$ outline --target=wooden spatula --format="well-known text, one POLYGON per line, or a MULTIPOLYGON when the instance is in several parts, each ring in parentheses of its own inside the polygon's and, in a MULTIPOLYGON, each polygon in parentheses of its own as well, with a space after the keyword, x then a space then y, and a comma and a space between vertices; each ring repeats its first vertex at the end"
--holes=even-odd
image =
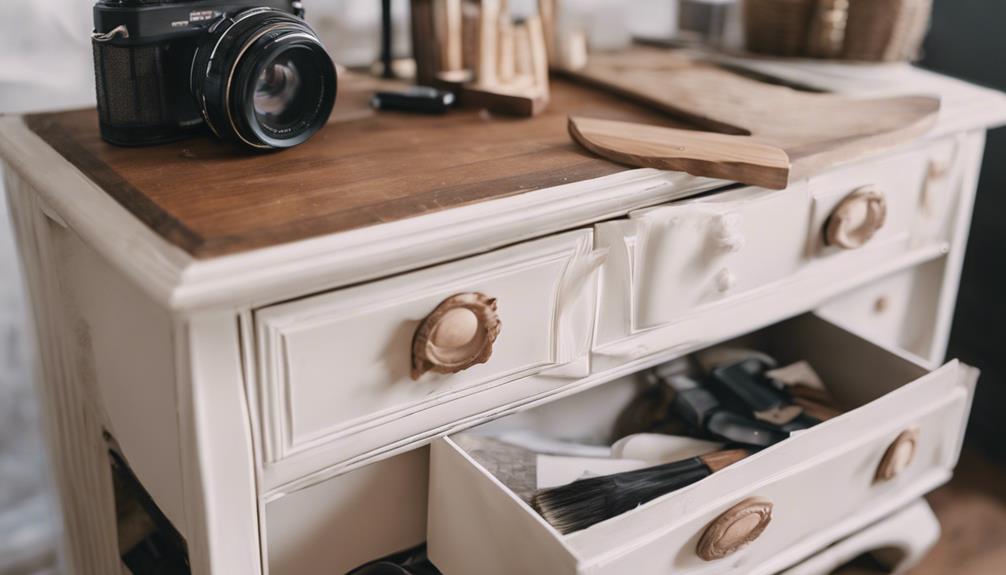
POLYGON ((737 136, 706 132, 675 129, 618 121, 570 117, 568 127, 570 136, 581 145, 596 154, 622 164, 684 172, 695 175, 725 179, 773 189, 783 189, 789 184, 790 160, 785 150, 751 136, 737 136))
POLYGON ((935 121, 940 105, 938 98, 917 96, 865 99, 801 90, 757 80, 704 62, 696 62, 668 51, 634 50, 624 54, 592 56, 587 67, 569 75, 685 119, 718 133, 681 131, 626 123, 587 124, 583 118, 571 118, 570 132, 577 141, 603 157, 632 165, 678 169, 674 165, 686 166, 685 171, 699 175, 718 177, 769 187, 785 186, 779 171, 778 153, 770 154, 767 148, 785 151, 790 163, 789 178, 797 177, 907 141, 927 131, 935 121))

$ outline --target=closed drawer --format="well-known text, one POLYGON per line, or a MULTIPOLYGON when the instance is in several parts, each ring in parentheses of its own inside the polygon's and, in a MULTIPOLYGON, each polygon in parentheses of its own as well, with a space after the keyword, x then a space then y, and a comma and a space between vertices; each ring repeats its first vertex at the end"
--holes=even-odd
POLYGON ((743 188, 633 212, 629 218, 596 225, 597 245, 611 251, 603 275, 604 306, 599 317, 597 344, 606 345, 629 335, 668 324, 725 302, 737 302, 809 277, 830 277, 833 284, 910 254, 946 249, 956 190, 964 172, 955 141, 950 141, 833 170, 779 191, 743 188))
POLYGON ((935 343, 944 340, 939 334, 940 302, 947 288, 943 284, 947 258, 941 258, 882 278, 830 300, 816 310, 818 314, 834 323, 885 345, 914 355, 930 365, 939 365, 944 359, 945 349, 935 347, 935 343))
POLYGON ((496 407, 517 400, 501 384, 546 370, 557 375, 585 375, 596 297, 594 275, 599 260, 592 252, 592 231, 578 230, 385 280, 265 308, 255 313, 258 344, 261 417, 269 487, 274 487, 303 475, 416 436, 476 413, 487 405, 496 407), (464 398, 483 396, 478 404, 465 405, 464 398))
MULTIPOLYGON (((821 534, 871 512, 879 519, 947 480, 957 459, 977 372, 955 361, 931 372, 908 359, 855 336, 809 314, 742 338, 745 346, 767 350, 782 362, 808 359, 848 412, 789 438, 703 480, 581 531, 562 536, 449 437, 435 442, 432 447, 428 531, 430 556, 446 575, 511 573, 594 574, 732 573, 750 575, 775 573, 793 564, 787 549, 803 545, 824 546, 821 534), (752 497, 771 506, 771 520, 761 534, 746 547, 710 562, 697 556, 697 543, 713 522, 752 497), (892 478, 878 480, 879 470, 891 446, 914 433, 914 457, 903 457, 892 478)), ((628 396, 617 392, 619 386, 632 386, 632 381, 615 381, 513 418, 513 426, 558 430, 564 439, 591 440, 605 424, 609 429, 628 396)))

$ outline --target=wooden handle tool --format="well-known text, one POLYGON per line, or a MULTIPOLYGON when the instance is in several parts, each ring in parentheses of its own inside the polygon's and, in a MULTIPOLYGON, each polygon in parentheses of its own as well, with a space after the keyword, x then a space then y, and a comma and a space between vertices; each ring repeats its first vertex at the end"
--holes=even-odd
POLYGON ((782 154, 786 154, 790 179, 806 177, 820 171, 917 138, 934 125, 940 108, 940 99, 926 96, 898 96, 864 99, 794 87, 751 77, 673 51, 633 49, 616 54, 592 54, 585 68, 565 71, 570 76, 718 133, 669 132, 664 128, 603 125, 589 134, 586 126, 581 126, 579 143, 592 142, 601 156, 632 165, 685 171, 696 175, 722 178, 776 189, 784 186, 782 154), (718 134, 749 137, 732 139, 718 134))
POLYGON ((613 161, 628 165, 686 172, 693 175, 726 179, 773 189, 784 189, 789 181, 790 161, 787 152, 778 146, 763 142, 755 137, 676 129, 634 123, 578 117, 570 117, 568 127, 571 137, 588 150, 613 161))

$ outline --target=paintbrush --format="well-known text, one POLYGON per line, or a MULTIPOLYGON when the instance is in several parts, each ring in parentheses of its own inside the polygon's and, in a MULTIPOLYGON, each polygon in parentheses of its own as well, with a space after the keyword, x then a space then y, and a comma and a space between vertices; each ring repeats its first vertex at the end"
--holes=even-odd
POLYGON ((574 532, 629 511, 646 502, 696 482, 746 457, 750 452, 741 448, 716 452, 693 458, 638 470, 578 480, 566 485, 537 491, 532 499, 532 505, 551 525, 564 534, 574 532))

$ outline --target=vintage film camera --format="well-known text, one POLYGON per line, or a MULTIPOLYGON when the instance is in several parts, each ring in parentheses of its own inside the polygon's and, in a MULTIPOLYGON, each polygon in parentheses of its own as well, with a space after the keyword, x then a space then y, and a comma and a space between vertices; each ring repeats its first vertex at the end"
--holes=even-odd
POLYGON ((288 148, 304 142, 326 123, 336 99, 337 71, 319 39, 303 19, 302 2, 291 0, 99 0, 94 8, 93 44, 98 108, 102 138, 113 144, 130 146, 160 143, 189 136, 208 126, 218 137, 260 149, 288 148))

